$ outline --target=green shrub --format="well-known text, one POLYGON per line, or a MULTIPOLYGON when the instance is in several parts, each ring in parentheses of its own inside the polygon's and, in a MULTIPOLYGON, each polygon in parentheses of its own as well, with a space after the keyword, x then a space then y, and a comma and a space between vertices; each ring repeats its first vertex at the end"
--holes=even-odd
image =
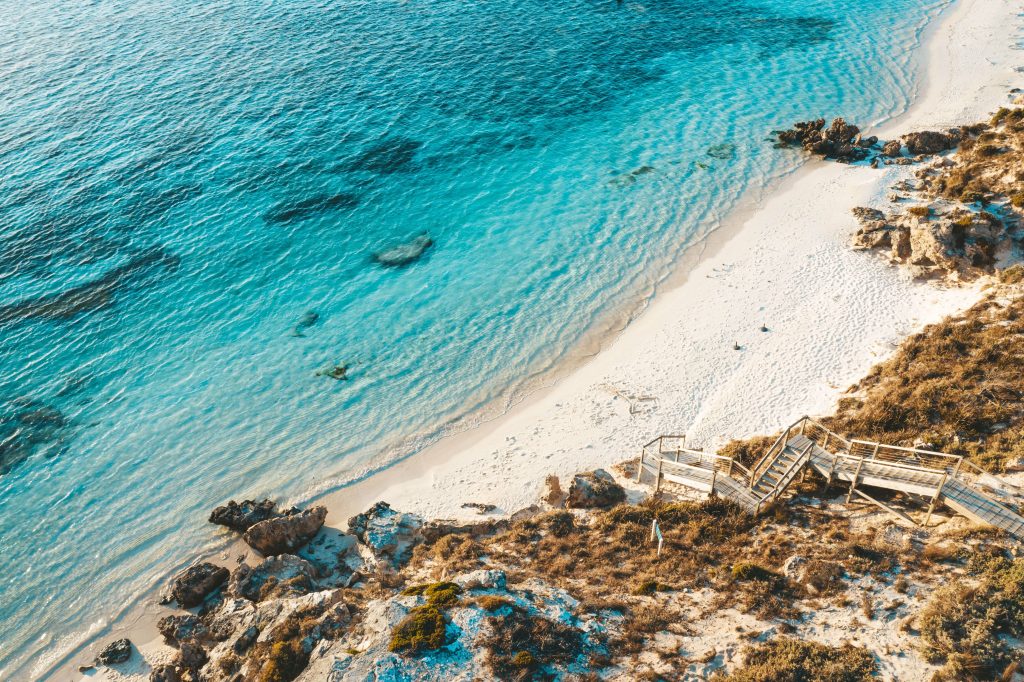
POLYGON ((303 671, 308 663, 308 656, 304 651, 299 640, 273 642, 256 677, 258 682, 291 682, 303 671))
POLYGON ((442 611, 436 606, 429 604, 411 609, 409 613, 394 629, 389 646, 389 651, 413 655, 437 649, 444 645, 446 640, 446 620, 442 611))
POLYGON ((401 594, 408 595, 423 596, 427 598, 427 604, 439 607, 448 607, 458 603, 462 588, 456 584, 451 582, 439 582, 437 583, 425 584, 408 587, 401 594))

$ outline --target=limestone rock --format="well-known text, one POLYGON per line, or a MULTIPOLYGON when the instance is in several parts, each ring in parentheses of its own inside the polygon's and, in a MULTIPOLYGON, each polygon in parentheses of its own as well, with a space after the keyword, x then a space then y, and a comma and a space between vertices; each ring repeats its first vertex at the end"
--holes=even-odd
POLYGON ((172 664, 160 664, 153 667, 149 678, 150 682, 182 682, 181 674, 176 666, 172 664))
POLYGON ((507 578, 504 571, 492 569, 480 569, 457 577, 452 581, 464 590, 481 589, 487 589, 506 590, 507 578))
POLYGON ((132 643, 126 638, 121 638, 105 646, 96 657, 95 661, 97 665, 102 665, 107 666, 122 663, 127 661, 131 658, 132 652, 132 643))
POLYGON ((294 552, 305 545, 317 534, 324 523, 327 513, 326 506, 317 506, 307 510, 261 521, 253 525, 244 533, 243 538, 248 545, 265 556, 271 556, 294 552))
POLYGON ((955 138, 948 134, 936 131, 922 131, 904 135, 903 140, 906 145, 908 152, 912 155, 933 154, 945 151, 952 148, 958 142, 955 138))
POLYGON ((373 554, 379 560, 386 561, 396 568, 405 564, 411 555, 412 547, 422 540, 423 519, 419 516, 395 511, 385 502, 378 502, 367 511, 351 518, 349 522, 349 529, 373 554))
POLYGON ((566 506, 570 508, 609 508, 626 500, 625 489, 615 481, 611 474, 601 469, 575 475, 570 485, 566 506))
MULTIPOLYGON (((871 145, 861 146, 859 127, 848 124, 841 118, 834 119, 829 127, 825 128, 825 118, 796 123, 792 129, 777 132, 779 142, 785 146, 799 146, 813 154, 846 162, 865 159, 870 153, 868 149, 871 145)), ((877 142, 877 137, 872 143, 877 142)))
POLYGON ((189 608, 200 605, 207 596, 227 580, 229 576, 229 572, 226 568, 206 562, 190 567, 174 578, 170 594, 171 598, 184 608, 189 608))
POLYGON ((273 518, 278 515, 275 511, 276 504, 271 500, 266 499, 259 501, 245 500, 240 503, 231 500, 225 505, 216 507, 212 512, 209 518, 209 522, 227 527, 233 530, 243 533, 257 523, 273 518))
POLYGON ((883 156, 890 157, 896 157, 900 156, 902 148, 902 143, 898 140, 890 140, 883 145, 881 153, 883 156))
POLYGON ((318 574, 314 566, 302 558, 287 553, 279 556, 269 557, 254 568, 244 564, 239 565, 231 575, 228 593, 255 602, 272 597, 281 596, 298 596, 313 591, 318 574))
POLYGON ((157 624, 157 629, 168 642, 174 643, 208 636, 209 632, 206 626, 197 616, 190 614, 183 615, 173 615, 162 617, 157 624))

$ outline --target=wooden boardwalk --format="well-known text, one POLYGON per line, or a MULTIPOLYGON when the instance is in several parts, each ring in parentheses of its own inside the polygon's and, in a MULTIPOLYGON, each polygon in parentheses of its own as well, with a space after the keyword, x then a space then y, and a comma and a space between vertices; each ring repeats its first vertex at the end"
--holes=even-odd
POLYGON ((805 416, 785 430, 751 470, 729 458, 684 447, 685 439, 680 436, 662 436, 644 446, 636 480, 652 482, 657 491, 666 483, 679 486, 700 495, 714 495, 736 501, 747 512, 756 515, 779 497, 799 474, 809 467, 833 483, 848 483, 847 502, 855 495, 873 503, 906 520, 913 522, 909 517, 870 496, 863 487, 893 490, 923 497, 928 504, 923 526, 927 524, 935 507, 941 504, 979 523, 995 526, 1024 541, 1024 518, 1015 511, 1020 494, 1013 486, 958 456, 920 449, 892 446, 874 442, 846 439, 805 416))

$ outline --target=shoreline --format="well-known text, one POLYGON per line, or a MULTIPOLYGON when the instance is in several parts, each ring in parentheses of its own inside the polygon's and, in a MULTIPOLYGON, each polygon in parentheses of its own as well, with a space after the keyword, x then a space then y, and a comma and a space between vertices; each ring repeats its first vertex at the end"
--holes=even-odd
MULTIPOLYGON (((861 263, 865 281, 875 279, 874 288, 860 290, 875 296, 888 286, 904 287, 878 303, 903 303, 902 310, 879 310, 879 318, 856 333, 838 338, 831 349, 816 347, 811 355, 788 357, 782 369, 799 367, 801 359, 821 361, 785 387, 804 412, 827 408, 844 388, 888 352, 886 348, 922 326, 975 302, 978 288, 936 289, 935 285, 908 283, 896 269, 865 253, 853 253, 846 244, 856 225, 848 207, 883 200, 887 187, 911 171, 894 167, 877 170, 810 161, 738 205, 718 229, 686 249, 676 267, 656 286, 654 294, 613 319, 625 322, 621 328, 613 325, 531 391, 525 391, 508 409, 351 483, 311 498, 329 508, 328 526, 343 528, 349 517, 383 498, 399 509, 432 517, 487 519, 459 506, 466 502, 498 504, 497 513, 511 513, 535 500, 548 473, 564 476, 592 466, 606 466, 635 455, 642 443, 664 432, 686 430, 696 446, 712 446, 721 440, 779 426, 791 416, 786 403, 773 403, 760 412, 720 404, 730 394, 749 386, 750 375, 771 376, 764 363, 779 354, 808 319, 782 319, 795 292, 776 292, 782 281, 751 291, 742 285, 782 264, 817 259, 809 272, 829 273, 829 264, 861 263), (720 293, 747 292, 727 301, 771 299, 768 335, 759 336, 760 319, 749 319, 749 309, 731 313, 722 306, 709 316, 687 314, 696 306, 721 304, 720 293), (778 244, 813 230, 811 242, 758 259, 756 252, 774 230, 778 244), (681 349, 698 349, 705 364, 692 367, 672 352, 681 349), (660 360, 669 364, 657 377, 634 372, 639 365, 658 370, 660 360), (808 384, 809 375, 822 368, 831 380, 808 384), (856 351, 855 357, 840 361, 844 343, 856 351), (792 220, 783 232, 772 226, 783 217, 792 220), (728 434, 721 429, 722 423, 743 424, 728 434), (704 381, 713 374, 723 380, 717 388, 704 381), (684 339, 682 346, 666 342, 673 334, 684 339), (745 348, 734 352, 730 335, 745 348), (687 409, 696 398, 700 409, 687 409), (817 194, 818 206, 807 200, 817 194)), ((983 0, 958 0, 930 20, 921 37, 922 73, 909 110, 865 132, 876 134, 960 123, 979 118, 1002 102, 1008 90, 1024 81, 1024 76, 969 51, 971 32, 1009 11, 1015 18, 1023 5, 978 9, 983 0), (950 48, 950 38, 958 33, 965 40, 950 48), (933 74, 935 66, 948 67, 944 73, 933 74), (997 74, 1016 81, 1000 83, 997 74)), ((145 650, 159 645, 151 613, 157 609, 145 595, 104 633, 132 634, 145 650)), ((75 670, 72 661, 98 642, 92 637, 42 674, 52 677, 75 670)), ((823 292, 824 279, 808 277, 808 289, 816 298, 843 292, 849 282, 840 276, 823 292)), ((239 544, 237 540, 217 547, 215 562, 229 561, 239 544)), ((987 27, 1010 36, 1019 32, 1004 21, 987 27)), ((819 319, 818 334, 827 339, 835 330, 819 319)), ((1008 44, 999 57, 1012 61, 1008 44)))
MULTIPOLYGON (((913 172, 894 165, 877 170, 811 160, 735 208, 718 228, 688 248, 653 296, 620 331, 597 343, 598 349, 499 415, 483 419, 472 428, 444 437, 420 451, 381 470, 313 498, 330 509, 329 525, 343 526, 347 518, 379 500, 424 516, 463 519, 482 518, 458 506, 467 501, 498 505, 497 513, 511 513, 530 504, 539 494, 546 474, 569 475, 577 470, 610 465, 634 455, 643 443, 663 433, 686 433, 696 446, 712 447, 728 440, 779 427, 798 413, 822 411, 830 407, 846 388, 913 331, 971 305, 980 294, 977 286, 954 288, 907 281, 906 276, 869 254, 851 252, 848 242, 857 225, 849 209, 858 205, 881 205, 890 186, 913 172), (688 324, 716 328, 734 326, 736 339, 721 337, 717 347, 699 346, 717 354, 715 364, 735 372, 732 343, 746 347, 760 341, 754 331, 763 321, 750 319, 745 328, 722 314, 690 316, 687 311, 722 300, 714 295, 742 285, 756 267, 764 274, 787 265, 787 258, 765 259, 741 269, 733 261, 749 260, 758 247, 787 242, 784 236, 766 240, 767 224, 781 218, 791 221, 784 234, 796 240, 816 229, 814 247, 805 244, 800 256, 837 259, 818 264, 820 274, 831 275, 836 285, 823 292, 824 278, 792 293, 799 298, 842 294, 852 280, 876 296, 889 286, 902 292, 878 300, 903 309, 877 309, 873 319, 860 322, 869 339, 855 333, 787 360, 791 367, 809 367, 827 351, 833 355, 819 366, 828 378, 803 377, 803 384, 784 387, 792 392, 813 394, 754 416, 742 409, 729 409, 733 419, 723 419, 723 406, 682 413, 670 423, 650 417, 646 436, 617 437, 613 446, 601 429, 588 429, 586 416, 621 415, 629 387, 620 381, 644 364, 664 363, 682 371, 664 343, 647 363, 632 362, 638 347, 644 355, 673 328, 683 335, 688 324), (575 398, 577 411, 563 419, 551 415, 575 398), (713 277, 724 277, 722 287, 701 287, 713 277), (725 420, 738 425, 727 431, 721 427, 725 420), (580 397, 590 395, 589 405, 579 406, 580 397), (510 465, 496 473, 494 462, 510 465), (846 270, 829 270, 832 263, 846 270)), ((1014 71, 1012 42, 1018 34, 1021 6, 985 6, 984 0, 961 0, 945 7, 923 29, 919 46, 921 78, 908 110, 864 132, 884 136, 933 127, 948 127, 984 118, 1006 101, 1009 89, 1024 82, 1024 75, 1014 71), (972 45, 995 45, 997 54, 981 54, 972 45)), ((634 394, 633 409, 645 402, 659 393, 673 378, 670 372, 647 381, 634 394)), ((700 385, 700 375, 718 375, 714 366, 684 373, 702 397, 709 387, 700 385)), ((777 304, 781 295, 763 283, 748 298, 777 304)), ((763 319, 775 341, 778 333, 793 337, 797 324, 783 328, 763 319)), ((816 320, 816 335, 828 340, 828 320, 816 320)), ((636 418, 603 429, 611 432, 636 426, 636 418)), ((771 359, 762 355, 763 371, 771 377, 771 359)), ((832 319, 837 332, 846 322, 840 314, 832 319)), ((778 320, 788 306, 776 306, 778 320)), ((783 352, 783 344, 775 343, 774 352, 783 352)), ((757 374, 749 365, 742 371, 757 374)))

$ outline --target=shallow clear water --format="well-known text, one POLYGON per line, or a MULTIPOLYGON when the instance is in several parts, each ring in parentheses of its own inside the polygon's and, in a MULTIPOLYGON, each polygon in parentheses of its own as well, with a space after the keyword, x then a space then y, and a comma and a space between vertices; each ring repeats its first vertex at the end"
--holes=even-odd
POLYGON ((912 48, 935 0, 704 2, 689 0, 570 0, 562 5, 514 2, 380 2, 113 0, 72 3, 42 0, 5 6, 0 25, 0 462, 0 679, 26 679, 120 610, 170 566, 189 560, 218 538, 203 521, 212 505, 244 494, 295 500, 428 441, 451 423, 551 367, 656 285, 681 249, 714 228, 740 195, 795 167, 798 155, 772 149, 767 134, 796 118, 838 113, 869 122, 904 110, 913 84, 912 48), (423 234, 435 242, 419 261, 402 268, 381 267, 370 255, 423 234), (347 382, 316 375, 337 362, 351 365, 347 382), (310 309, 320 316, 314 325, 299 324, 310 309))

